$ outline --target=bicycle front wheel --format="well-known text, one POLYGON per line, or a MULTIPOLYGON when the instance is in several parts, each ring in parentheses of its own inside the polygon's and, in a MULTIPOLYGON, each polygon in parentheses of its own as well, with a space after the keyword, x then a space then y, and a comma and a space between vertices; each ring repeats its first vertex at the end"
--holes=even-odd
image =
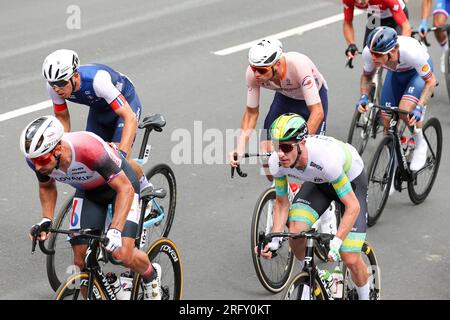
POLYGON ((147 179, 153 184, 155 188, 163 188, 167 193, 166 197, 162 199, 156 198, 152 200, 152 213, 144 219, 144 224, 151 219, 160 220, 147 228, 146 243, 150 244, 160 238, 167 237, 170 231, 173 221, 175 213, 177 192, 176 181, 174 173, 168 165, 164 164, 158 164, 150 169, 146 174, 147 179), (157 219, 163 214, 163 219, 161 220, 157 219))
POLYGON ((273 293, 278 293, 284 288, 292 272, 293 268, 294 257, 292 252, 289 247, 288 242, 284 240, 279 248, 269 261, 261 257, 258 258, 254 251, 257 245, 259 232, 263 230, 266 235, 272 231, 273 217, 273 209, 275 198, 275 188, 270 188, 262 193, 256 204, 253 215, 251 229, 251 255, 257 276, 264 288, 273 293))
POLYGON ((373 107, 369 112, 367 116, 361 113, 357 110, 355 110, 350 127, 348 135, 347 142, 353 145, 360 155, 364 152, 365 148, 370 137, 371 129, 372 129, 372 125, 373 107))
MULTIPOLYGON (((74 274, 75 270, 75 266, 73 264, 73 251, 67 235, 58 233, 51 233, 48 242, 48 250, 55 250, 55 254, 46 256, 46 264, 47 274, 50 285, 54 291, 58 290, 62 282, 65 282, 70 275, 74 274)), ((75 219, 78 217, 71 217, 73 197, 72 197, 66 201, 57 215, 53 227, 55 229, 63 229, 68 230, 70 225, 71 218, 75 219)))
POLYGON ((394 165, 395 157, 394 153, 393 140, 391 136, 386 136, 380 143, 375 152, 368 170, 368 220, 367 224, 369 227, 375 225, 381 215, 388 198, 394 173, 394 165))
MULTIPOLYGON (((182 300, 183 282, 183 271, 181 259, 181 256, 174 242, 166 238, 163 238, 158 240, 148 249, 147 254, 151 262, 159 264, 161 267, 161 278, 162 300, 182 300)), ((133 287, 131 297, 132 300, 143 300, 143 284, 141 280, 141 276, 137 274, 133 280, 133 287)))
POLYGON ((424 138, 427 144, 427 153, 425 166, 414 174, 414 178, 412 181, 408 181, 408 193, 410 198, 413 203, 418 204, 422 203, 426 199, 432 188, 438 172, 441 157, 442 145, 442 129, 439 120, 436 118, 431 118, 423 125, 423 132, 424 138))
MULTIPOLYGON (((366 241, 365 241, 362 247, 361 252, 363 260, 367 267, 369 286, 370 287, 369 298, 371 300, 381 300, 381 284, 380 271, 379 264, 372 246, 366 241)), ((344 300, 358 300, 358 296, 355 285, 351 279, 350 270, 344 265, 343 269, 344 279, 344 300)))
POLYGON ((83 272, 72 276, 56 290, 54 299, 57 300, 110 300, 107 293, 96 279, 94 279, 92 285, 93 285, 92 296, 88 298, 87 296, 89 277, 89 273, 83 272))
POLYGON ((294 277, 289 283, 286 288, 285 292, 283 293, 282 300, 325 300, 325 294, 323 289, 318 280, 314 278, 313 284, 313 288, 310 288, 310 279, 308 273, 305 272, 301 272, 294 277))

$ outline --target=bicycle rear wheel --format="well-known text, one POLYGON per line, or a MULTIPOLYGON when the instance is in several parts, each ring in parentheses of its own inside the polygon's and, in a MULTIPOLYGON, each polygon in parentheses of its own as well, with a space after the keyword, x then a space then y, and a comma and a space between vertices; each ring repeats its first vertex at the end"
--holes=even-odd
MULTIPOLYGON (((83 272, 72 276, 64 283, 57 289, 54 298, 56 300, 87 300, 87 293, 89 277, 89 273, 83 272)), ((93 288, 92 297, 89 298, 89 300, 109 300, 108 294, 104 290, 98 281, 95 278, 93 281, 93 288)))
POLYGON ((375 225, 381 215, 388 198, 394 173, 394 166, 395 156, 393 156, 394 152, 393 141, 391 136, 386 136, 380 143, 375 152, 368 170, 368 220, 367 224, 369 227, 375 225))
MULTIPOLYGON (((155 188, 163 188, 167 193, 166 197, 162 199, 156 198, 152 200, 152 212, 144 219, 144 223, 149 220, 164 214, 164 218, 160 221, 147 228, 146 238, 146 244, 150 244, 160 238, 167 237, 170 231, 173 221, 175 213, 177 191, 175 175, 171 168, 165 164, 158 164, 150 169, 146 174, 147 179, 153 184, 155 188)), ((143 250, 146 251, 145 245, 143 250)))
POLYGON ((428 147, 425 166, 414 174, 414 178, 412 181, 408 181, 408 193, 410 198, 413 203, 418 204, 422 203, 426 199, 432 188, 438 172, 441 157, 442 145, 442 129, 439 120, 436 118, 431 118, 423 125, 423 134, 428 147))
MULTIPOLYGON (((379 265, 374 251, 370 244, 366 240, 362 247, 361 251, 363 259, 367 267, 369 278, 370 293, 369 294, 370 300, 381 300, 381 282, 379 265)), ((344 300, 358 300, 358 295, 354 284, 351 278, 350 274, 350 270, 344 265, 343 269, 344 281, 344 300)))
MULTIPOLYGON (((48 242, 48 250, 55 250, 55 255, 47 255, 46 260, 46 264, 47 274, 50 285, 54 291, 58 290, 62 282, 66 281, 69 276, 75 273, 75 267, 73 264, 73 253, 71 245, 68 239, 67 235, 58 233, 51 233, 48 242)), ((53 227, 55 229, 62 229, 69 230, 72 208, 73 196, 64 203, 56 217, 53 227)), ((74 220, 78 217, 74 216, 74 220)))
MULTIPOLYGON (((161 278, 162 300, 182 300, 183 282, 183 273, 181 257, 175 244, 171 240, 164 238, 158 240, 148 249, 147 254, 152 263, 158 263, 161 267, 161 278)), ((143 300, 143 285, 141 280, 141 276, 137 274, 133 280, 133 287, 131 295, 131 300, 143 300)))
POLYGON ((261 257, 258 258, 254 251, 257 245, 259 232, 264 230, 265 234, 271 233, 273 220, 273 208, 275 197, 275 188, 269 188, 262 193, 256 204, 253 215, 251 229, 251 254, 254 267, 258 278, 264 288, 273 293, 278 293, 284 288, 292 272, 293 268, 294 257, 287 241, 283 240, 282 244, 271 259, 267 260, 261 257))
POLYGON ((282 300, 325 300, 325 294, 323 289, 318 280, 314 278, 312 291, 310 287, 310 282, 309 275, 305 272, 301 272, 291 279, 291 280, 287 286, 285 291, 282 296, 282 300))

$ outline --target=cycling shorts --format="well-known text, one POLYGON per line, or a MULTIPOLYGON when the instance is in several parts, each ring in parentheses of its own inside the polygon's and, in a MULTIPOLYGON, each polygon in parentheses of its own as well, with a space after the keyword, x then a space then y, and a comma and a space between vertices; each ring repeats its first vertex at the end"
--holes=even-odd
POLYGON ((448 17, 448 13, 450 9, 450 0, 437 0, 436 3, 433 13, 433 15, 439 14, 443 14, 448 17))
MULTIPOLYGON (((305 101, 306 100, 299 100, 291 98, 280 93, 276 92, 272 103, 264 122, 264 129, 261 138, 262 141, 266 140, 270 140, 269 129, 272 123, 281 115, 285 113, 296 113, 302 116, 305 120, 309 120, 310 113, 305 101)), ((324 118, 316 134, 325 134, 326 128, 326 121, 328 109, 328 103, 327 90, 324 85, 323 85, 319 92, 324 113, 324 118)))
MULTIPOLYGON (((344 207, 333 186, 329 183, 316 184, 311 182, 305 182, 302 186, 300 190, 294 198, 289 212, 288 221, 302 222, 311 227, 327 209, 330 205, 331 201, 335 201, 337 203, 344 207)), ((360 211, 354 225, 342 244, 340 251, 345 252, 360 252, 366 237, 367 221, 367 175, 363 169, 362 173, 351 182, 351 186, 360 204, 360 211)), ((341 212, 344 214, 343 209, 341 212)))

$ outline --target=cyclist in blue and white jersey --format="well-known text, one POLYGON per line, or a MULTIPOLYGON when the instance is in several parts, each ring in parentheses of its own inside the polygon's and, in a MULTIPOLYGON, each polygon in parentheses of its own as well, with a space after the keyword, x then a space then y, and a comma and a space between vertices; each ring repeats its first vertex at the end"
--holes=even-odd
POLYGON ((415 39, 410 37, 398 36, 394 29, 387 27, 378 27, 370 33, 362 55, 364 64, 360 90, 361 95, 356 107, 362 113, 366 111, 365 107, 368 103, 368 96, 371 82, 377 68, 382 67, 388 70, 383 86, 381 98, 381 106, 397 106, 401 109, 409 112, 409 116, 401 115, 402 120, 411 127, 415 125, 413 136, 415 143, 415 148, 412 160, 409 168, 414 171, 418 170, 425 165, 426 159, 427 145, 422 132, 422 123, 425 107, 431 97, 437 82, 433 70, 433 64, 425 46, 415 39))
POLYGON ((53 52, 45 58, 42 69, 43 76, 47 81, 47 91, 53 102, 54 113, 64 126, 65 131, 69 132, 71 128, 69 111, 67 107, 66 100, 76 103, 90 106, 87 123, 86 131, 93 132, 106 141, 116 143, 124 156, 130 163, 140 179, 139 179, 141 190, 149 184, 141 167, 134 161, 130 159, 131 150, 136 133, 138 120, 141 114, 141 104, 133 84, 126 75, 120 73, 105 65, 99 64, 92 64, 80 65, 77 53, 71 50, 61 49, 53 52))

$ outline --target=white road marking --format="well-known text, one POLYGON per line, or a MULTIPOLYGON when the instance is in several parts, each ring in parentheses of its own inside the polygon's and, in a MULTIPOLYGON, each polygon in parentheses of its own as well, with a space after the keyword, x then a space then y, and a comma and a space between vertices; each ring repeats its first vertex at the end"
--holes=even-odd
MULTIPOLYGON (((316 21, 294 28, 275 34, 268 36, 273 38, 282 39, 292 36, 296 35, 300 35, 305 32, 309 31, 340 21, 344 19, 344 15, 345 14, 341 13, 316 21)), ((257 43, 260 39, 248 42, 231 47, 217 51, 213 52, 214 54, 223 56, 238 52, 244 50, 249 49, 253 45, 257 43)), ((359 10, 355 10, 354 15, 355 16, 362 14, 365 11, 359 10)))
POLYGON ((0 122, 1 122, 14 118, 18 117, 22 115, 30 113, 44 109, 51 107, 52 107, 52 100, 48 100, 32 105, 21 108, 8 112, 1 114, 0 115, 0 122))

